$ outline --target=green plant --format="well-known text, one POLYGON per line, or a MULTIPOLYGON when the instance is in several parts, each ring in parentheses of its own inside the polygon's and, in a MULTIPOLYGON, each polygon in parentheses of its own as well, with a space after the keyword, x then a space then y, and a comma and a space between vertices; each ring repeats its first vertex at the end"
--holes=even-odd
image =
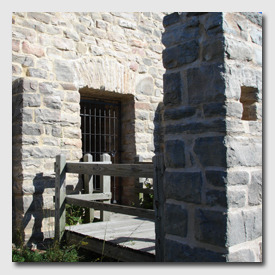
POLYGON ((66 208, 66 226, 74 225, 78 224, 82 224, 84 220, 85 211, 83 207, 81 207, 73 205, 66 204, 65 206, 66 208))

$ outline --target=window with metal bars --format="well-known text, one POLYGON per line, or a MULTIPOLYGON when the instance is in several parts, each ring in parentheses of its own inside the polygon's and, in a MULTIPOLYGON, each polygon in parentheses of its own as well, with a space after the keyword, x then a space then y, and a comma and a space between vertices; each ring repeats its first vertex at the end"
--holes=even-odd
MULTIPOLYGON (((100 161, 100 156, 104 153, 109 153, 111 156, 112 163, 120 163, 121 161, 121 105, 120 101, 106 100, 103 101, 95 98, 81 98, 80 107, 82 142, 82 146, 83 156, 89 152, 93 157, 93 161, 100 161)), ((99 177, 94 177, 94 189, 99 190, 99 177)), ((114 179, 112 179, 113 183, 114 179)))

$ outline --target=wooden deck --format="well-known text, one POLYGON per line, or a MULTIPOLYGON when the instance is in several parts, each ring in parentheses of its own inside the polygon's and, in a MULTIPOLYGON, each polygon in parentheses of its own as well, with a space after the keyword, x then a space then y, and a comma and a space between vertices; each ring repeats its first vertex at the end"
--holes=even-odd
POLYGON ((126 215, 122 214, 112 213, 110 215, 110 221, 104 222, 98 222, 66 227, 67 241, 72 244, 81 244, 81 247, 113 258, 119 261, 142 262, 155 262, 155 224, 153 220, 126 215))

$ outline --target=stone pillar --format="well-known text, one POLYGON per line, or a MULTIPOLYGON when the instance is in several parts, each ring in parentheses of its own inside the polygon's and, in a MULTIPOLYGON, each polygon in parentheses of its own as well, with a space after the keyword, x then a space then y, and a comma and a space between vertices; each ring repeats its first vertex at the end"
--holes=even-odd
POLYGON ((165 16, 163 22, 165 29, 162 40, 166 48, 163 52, 163 63, 166 70, 164 77, 164 150, 166 166, 164 188, 165 197, 164 212, 164 261, 175 261, 248 262, 261 261, 262 221, 262 120, 261 112, 262 84, 261 44, 262 38, 261 15, 256 13, 175 13, 165 16))

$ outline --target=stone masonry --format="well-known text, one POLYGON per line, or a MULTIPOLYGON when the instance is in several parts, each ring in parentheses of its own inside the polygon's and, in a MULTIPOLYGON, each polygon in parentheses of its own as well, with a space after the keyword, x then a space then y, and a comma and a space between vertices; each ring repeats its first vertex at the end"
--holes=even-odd
MULTIPOLYGON (((54 225, 54 168, 55 156, 60 153, 65 154, 68 161, 79 161, 82 157, 82 149, 80 122, 80 99, 82 95, 94 97, 120 100, 122 105, 122 131, 123 135, 122 146, 122 162, 133 162, 136 155, 142 156, 144 161, 150 160, 154 154, 155 146, 159 149, 159 144, 154 137, 154 130, 158 127, 155 115, 163 96, 163 89, 162 77, 164 73, 162 58, 163 45, 161 41, 163 29, 162 20, 165 13, 143 12, 134 13, 124 12, 13 12, 12 17, 12 64, 13 134, 13 223, 15 231, 20 231, 24 240, 29 243, 42 241, 52 236, 54 225)), ((122 203, 130 205, 134 200, 134 180, 127 180, 122 183, 122 203)), ((79 192, 82 188, 82 182, 77 175, 71 175, 66 182, 68 192, 79 192)))
POLYGON ((200 261, 255 262, 262 261, 262 24, 261 15, 257 13, 223 13, 219 12, 207 13, 203 12, 189 13, 173 13, 165 16, 163 22, 165 29, 162 40, 166 48, 163 52, 163 63, 166 70, 164 77, 164 153, 166 166, 164 188, 165 199, 164 210, 164 261, 200 261))
MULTIPOLYGON (((187 12, 179 13, 133 12, 13 12, 12 17, 12 57, 13 153, 12 183, 13 191, 13 221, 14 237, 19 235, 27 243, 40 243, 54 236, 54 163, 56 154, 65 154, 68 161, 79 161, 82 157, 80 102, 82 96, 121 100, 122 118, 122 163, 132 163, 137 155, 149 162, 155 154, 164 154, 166 170, 164 176, 164 193, 165 197, 163 222, 164 238, 164 261, 203 262, 258 262, 262 261, 262 16, 257 13, 187 12)), ((134 200, 134 180, 126 179, 122 184, 122 203, 130 205, 134 200)), ((66 181, 67 193, 80 193, 83 187, 81 178, 77 175, 70 175, 66 181)))

